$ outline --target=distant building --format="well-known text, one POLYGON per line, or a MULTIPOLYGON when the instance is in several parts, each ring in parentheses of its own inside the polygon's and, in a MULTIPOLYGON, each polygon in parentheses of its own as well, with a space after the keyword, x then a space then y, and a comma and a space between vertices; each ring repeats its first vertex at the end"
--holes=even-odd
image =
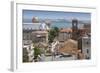
POLYGON ((23 29, 23 40, 32 40, 32 31, 34 30, 30 29, 23 29))
POLYGON ((32 40, 23 40, 23 45, 31 45, 32 44, 32 40))
POLYGON ((37 31, 33 31, 32 34, 32 41, 38 43, 39 42, 48 43, 48 32, 47 31, 43 31, 39 30, 37 31))
POLYGON ((84 54, 85 59, 90 59, 91 57, 91 37, 85 36, 87 37, 82 37, 78 39, 78 49, 81 50, 81 53, 84 54))
POLYGON ((61 42, 67 41, 66 40, 71 38, 72 29, 68 28, 64 29, 61 29, 59 33, 58 40, 61 42))
POLYGON ((32 44, 27 45, 29 44, 26 45, 25 43, 23 46, 23 62, 32 62, 34 57, 34 53, 33 46, 32 44))
POLYGON ((83 36, 87 35, 91 36, 91 25, 89 24, 84 24, 83 28, 79 28, 78 30, 79 36, 83 36))
POLYGON ((84 24, 83 28, 86 30, 86 33, 91 33, 91 24, 84 24))
POLYGON ((47 25, 44 23, 37 23, 39 22, 35 23, 36 21, 34 17, 33 19, 34 23, 30 24, 31 23, 24 23, 23 26, 23 62, 32 62, 34 57, 34 49, 32 48, 34 48, 32 44, 34 43, 32 42, 36 43, 43 42, 44 43, 48 43, 48 31, 47 30, 49 29, 47 25))
POLYGON ((78 20, 77 19, 73 19, 72 22, 72 39, 77 40, 78 36, 78 20))
POLYGON ((48 25, 45 24, 47 23, 23 23, 23 30, 49 30, 49 29, 48 25))
POLYGON ((52 21, 49 19, 47 19, 44 21, 45 23, 49 28, 50 29, 52 21))
POLYGON ((49 30, 49 28, 46 23, 41 23, 39 27, 40 30, 49 30))
POLYGON ((39 18, 37 17, 33 17, 32 20, 33 23, 39 23, 39 18))
POLYGON ((46 31, 50 29, 49 28, 45 23, 35 23, 31 24, 23 24, 23 40, 30 40, 38 42, 36 41, 40 42, 38 41, 42 42, 40 41, 45 42, 47 43, 48 41, 48 31, 46 31))

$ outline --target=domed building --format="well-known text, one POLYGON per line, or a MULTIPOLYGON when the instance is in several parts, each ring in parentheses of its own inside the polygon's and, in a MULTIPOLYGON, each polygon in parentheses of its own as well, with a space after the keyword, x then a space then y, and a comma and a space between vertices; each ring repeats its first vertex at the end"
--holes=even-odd
POLYGON ((32 20, 33 23, 39 23, 39 18, 37 17, 33 17, 32 20))
POLYGON ((37 17, 33 17, 32 19, 32 23, 30 24, 28 23, 24 24, 23 29, 23 40, 29 40, 37 42, 41 42, 48 43, 48 32, 49 28, 47 24, 46 25, 45 21, 43 22, 39 22, 39 18, 37 17))

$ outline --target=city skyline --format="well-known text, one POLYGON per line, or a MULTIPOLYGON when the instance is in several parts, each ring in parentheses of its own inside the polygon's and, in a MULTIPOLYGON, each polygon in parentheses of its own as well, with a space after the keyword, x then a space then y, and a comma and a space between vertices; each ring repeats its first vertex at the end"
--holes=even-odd
POLYGON ((32 62, 39 62, 56 61, 73 60, 80 60, 87 59, 87 60, 91 59, 91 15, 90 13, 68 12, 50 11, 45 11, 27 10, 23 10, 23 23, 22 21, 23 29, 23 48, 23 63, 32 62), (49 19, 49 23, 45 21, 49 19))

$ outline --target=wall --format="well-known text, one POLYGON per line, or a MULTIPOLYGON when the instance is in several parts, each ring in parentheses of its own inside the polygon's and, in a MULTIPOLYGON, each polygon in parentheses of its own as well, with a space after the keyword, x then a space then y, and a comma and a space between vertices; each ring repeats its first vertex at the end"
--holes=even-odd
MULTIPOLYGON (((71 1, 70 3, 68 2, 69 0, 32 0, 30 1, 34 1, 34 3, 49 4, 55 4, 53 5, 57 4, 55 5, 59 4, 62 5, 64 4, 69 5, 73 5, 75 4, 77 6, 87 6, 85 7, 90 6, 96 6, 98 10, 97 9, 98 16, 97 14, 97 19, 96 19, 98 23, 97 27, 94 27, 94 30, 97 31, 95 37, 96 49, 98 49, 98 54, 97 52, 98 58, 98 65, 95 67, 87 67, 73 68, 55 69, 57 70, 51 69, 53 70, 49 69, 45 70, 46 71, 34 70, 34 73, 36 72, 37 73, 53 73, 51 72, 60 73, 99 73, 100 69, 99 71, 100 67, 100 56, 99 58, 100 54, 99 52, 100 50, 99 46, 100 40, 99 42, 100 38, 100 32, 99 34, 100 28, 98 27, 100 27, 99 23, 100 24, 99 18, 100 20, 100 6, 99 2, 100 4, 99 0, 70 0, 71 1)), ((10 23, 11 19, 10 21, 11 16, 10 11, 10 0, 1 0, 0 3, 0 10, 1 8, 0 13, 0 73, 9 73, 11 72, 9 68, 10 68, 10 46, 11 44, 10 45, 11 39, 10 37, 11 31, 10 32, 11 27, 10 23)))

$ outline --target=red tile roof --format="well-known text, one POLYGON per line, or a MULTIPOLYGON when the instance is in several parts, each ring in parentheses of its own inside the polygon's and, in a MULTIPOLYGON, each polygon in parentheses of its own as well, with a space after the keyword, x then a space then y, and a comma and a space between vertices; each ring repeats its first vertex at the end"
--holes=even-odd
POLYGON ((66 28, 68 29, 61 29, 60 32, 68 32, 66 33, 71 32, 72 32, 72 29, 70 28, 66 28))

